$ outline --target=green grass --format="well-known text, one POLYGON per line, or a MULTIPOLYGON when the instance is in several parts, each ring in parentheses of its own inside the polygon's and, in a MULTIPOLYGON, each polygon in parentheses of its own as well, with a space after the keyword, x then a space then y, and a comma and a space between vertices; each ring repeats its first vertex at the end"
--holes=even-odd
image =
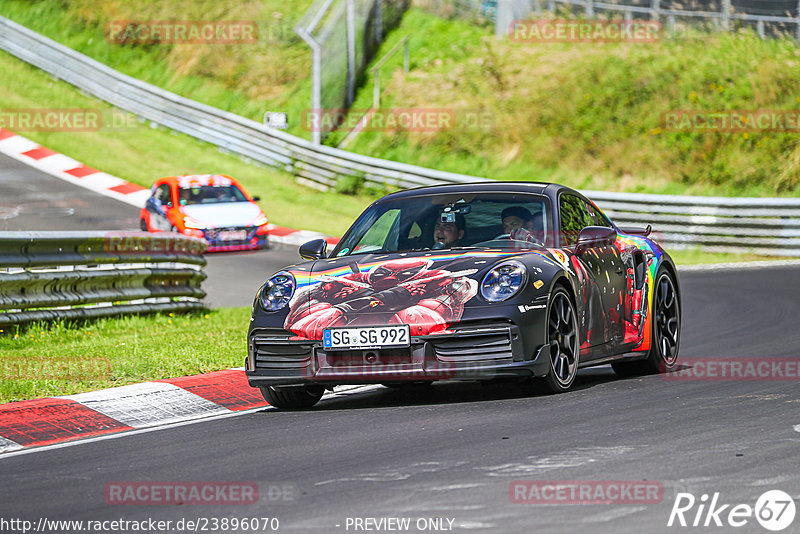
MULTIPOLYGON (((497 179, 556 181, 576 188, 658 193, 739 196, 800 196, 800 144, 796 133, 725 133, 665 132, 661 126, 661 114, 669 110, 797 110, 800 106, 800 50, 792 39, 760 39, 751 32, 721 33, 690 31, 680 37, 647 44, 521 43, 494 40, 489 30, 458 20, 442 20, 412 9, 381 49, 378 58, 407 33, 411 34, 411 71, 403 76, 400 53, 382 69, 382 108, 445 108, 458 114, 488 113, 488 127, 470 127, 464 122, 437 132, 386 131, 361 133, 347 148, 356 152, 451 171, 497 179)), ((372 90, 361 91, 353 108, 368 108, 371 104, 372 90)))
POLYGON ((99 111, 108 122, 113 117, 127 117, 129 121, 124 128, 106 128, 93 132, 17 132, 51 149, 68 155, 88 165, 146 187, 150 186, 159 177, 183 174, 224 173, 239 179, 250 193, 262 197, 260 204, 272 222, 284 226, 320 231, 332 235, 341 235, 355 218, 374 198, 363 195, 340 195, 333 192, 321 192, 296 184, 292 175, 275 169, 249 164, 237 157, 223 153, 215 146, 163 128, 154 128, 95 99, 88 97, 66 83, 55 80, 45 73, 5 53, 0 51, 0 76, 4 81, 0 86, 0 109, 7 110, 33 108, 81 108, 99 111))
MULTIPOLYGON (((265 111, 284 111, 299 117, 302 110, 309 108, 311 51, 293 29, 313 0, 264 0, 254 1, 228 0, 190 0, 179 2, 164 0, 65 0, 0 0, 0 14, 124 73, 195 100, 260 121, 265 111), (258 42, 237 44, 117 44, 108 40, 106 35, 109 24, 119 21, 252 21, 258 25, 258 42)), ((309 136, 300 126, 299 121, 291 121, 292 133, 309 136)))
POLYGON ((759 261, 773 261, 786 258, 779 258, 750 253, 737 254, 733 253, 709 252, 699 248, 673 249, 668 248, 668 252, 677 265, 684 265, 707 264, 759 261))
POLYGON ((105 319, 76 325, 52 324, 37 324, 21 330, 7 328, 0 335, 0 403, 41 397, 71 394, 151 380, 204 373, 227 368, 243 366, 246 355, 246 333, 250 311, 247 307, 212 310, 206 313, 170 314, 105 319))

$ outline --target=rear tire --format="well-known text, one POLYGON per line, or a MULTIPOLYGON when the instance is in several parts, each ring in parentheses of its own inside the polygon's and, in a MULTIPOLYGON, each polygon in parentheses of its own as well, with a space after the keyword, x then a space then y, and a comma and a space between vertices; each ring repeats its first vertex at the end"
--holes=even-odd
POLYGON ((627 377, 670 372, 676 368, 680 339, 680 306, 674 282, 669 272, 662 268, 657 272, 652 312, 651 329, 651 345, 645 359, 628 362, 618 362, 612 363, 612 367, 617 375, 627 377))
POLYGON ((310 408, 317 404, 323 395, 324 391, 324 387, 320 386, 293 386, 283 387, 261 386, 260 389, 264 398, 270 405, 280 409, 290 410, 295 409, 303 409, 310 408))
POLYGON ((549 349, 543 353, 549 356, 550 368, 548 373, 544 378, 538 379, 541 389, 550 393, 561 393, 567 391, 572 385, 577 374, 580 348, 577 321, 574 304, 565 289, 557 286, 552 293, 547 314, 547 326, 549 349))

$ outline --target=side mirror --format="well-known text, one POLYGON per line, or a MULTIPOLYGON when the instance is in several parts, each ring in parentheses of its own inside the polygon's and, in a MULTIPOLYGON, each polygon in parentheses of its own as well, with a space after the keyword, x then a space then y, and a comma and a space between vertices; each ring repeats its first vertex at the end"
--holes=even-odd
POLYGON ((302 259, 311 260, 322 259, 326 257, 327 243, 325 239, 317 239, 305 243, 299 247, 299 253, 302 259))
POLYGON ((617 237, 616 229, 605 227, 593 226, 589 226, 582 229, 578 236, 576 247, 576 253, 580 254, 591 248, 608 246, 614 243, 617 237))
POLYGON ((255 202, 257 202, 261 200, 261 197, 256 195, 257 196, 252 196, 252 200, 255 202))

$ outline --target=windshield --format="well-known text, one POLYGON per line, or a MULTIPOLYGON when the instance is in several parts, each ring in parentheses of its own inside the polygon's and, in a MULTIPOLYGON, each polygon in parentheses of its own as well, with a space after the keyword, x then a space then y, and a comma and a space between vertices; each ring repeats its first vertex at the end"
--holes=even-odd
POLYGON ((466 195, 456 194, 402 198, 372 206, 358 219, 337 248, 336 256, 357 254, 449 249, 470 247, 511 248, 522 249, 550 245, 546 236, 552 236, 548 198, 542 195, 511 193, 471 193, 466 195))
POLYGON ((239 188, 233 185, 218 185, 220 186, 202 185, 204 186, 181 187, 179 190, 179 199, 180 205, 203 204, 234 202, 248 202, 247 198, 239 188))

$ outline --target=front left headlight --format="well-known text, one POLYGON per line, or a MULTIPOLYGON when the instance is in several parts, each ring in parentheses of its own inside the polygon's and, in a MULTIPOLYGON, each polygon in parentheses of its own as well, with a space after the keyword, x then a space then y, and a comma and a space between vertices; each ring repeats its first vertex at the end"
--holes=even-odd
POLYGON ((268 223, 268 219, 265 215, 261 215, 251 223, 252 226, 260 226, 264 225, 268 223))
POLYGON ((186 228, 191 229, 206 229, 207 225, 191 217, 184 217, 184 224, 186 228))
POLYGON ((296 287, 296 283, 292 274, 288 272, 280 272, 272 277, 260 290, 259 299, 261 305, 264 310, 272 312, 277 311, 287 306, 293 295, 296 287))
POLYGON ((512 297, 519 292, 526 282, 527 274, 525 266, 517 260, 511 260, 503 263, 496 266, 485 275, 480 286, 481 295, 486 300, 494 303, 504 301, 512 297))

